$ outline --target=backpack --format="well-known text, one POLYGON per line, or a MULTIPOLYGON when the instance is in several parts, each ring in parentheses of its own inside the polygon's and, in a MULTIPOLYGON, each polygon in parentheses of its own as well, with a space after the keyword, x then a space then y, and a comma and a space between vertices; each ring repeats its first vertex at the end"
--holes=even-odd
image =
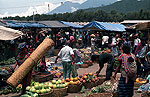
MULTIPOLYGON (((127 77, 134 81, 136 80, 137 66, 135 61, 131 63, 133 64, 132 65, 128 65, 130 64, 126 61, 129 59, 125 56, 124 57, 124 67, 127 77)), ((134 55, 132 53, 131 55, 134 60, 134 55)))

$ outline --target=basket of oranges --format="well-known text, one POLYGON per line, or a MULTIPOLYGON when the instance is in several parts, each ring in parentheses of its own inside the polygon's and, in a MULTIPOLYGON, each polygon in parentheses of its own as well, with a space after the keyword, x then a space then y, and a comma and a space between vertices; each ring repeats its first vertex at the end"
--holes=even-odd
POLYGON ((67 92, 70 93, 75 93, 80 92, 80 91, 82 87, 82 83, 80 82, 80 78, 78 77, 74 78, 69 78, 71 79, 67 78, 66 79, 66 83, 68 83, 68 88, 67 92))

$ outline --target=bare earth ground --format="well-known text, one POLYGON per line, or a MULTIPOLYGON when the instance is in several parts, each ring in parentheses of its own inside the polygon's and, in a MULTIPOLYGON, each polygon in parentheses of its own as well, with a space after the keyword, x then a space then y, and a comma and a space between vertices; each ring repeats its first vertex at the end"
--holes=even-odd
MULTIPOLYGON (((98 64, 94 64, 94 65, 87 68, 79 68, 78 70, 78 74, 80 75, 84 75, 82 74, 87 73, 91 72, 96 73, 96 71, 97 71, 99 67, 98 64)), ((82 94, 80 93, 67 93, 69 94, 65 97, 73 97, 77 96, 78 97, 82 97, 82 94)), ((17 93, 14 94, 2 95, 0 97, 19 97, 19 94, 15 94, 17 93)), ((106 65, 107 67, 106 63, 100 74, 101 75, 105 75, 106 74, 105 69, 106 71, 106 65)), ((141 97, 140 93, 134 93, 134 97, 141 97)), ((119 75, 118 74, 118 76, 119 76, 119 75)))

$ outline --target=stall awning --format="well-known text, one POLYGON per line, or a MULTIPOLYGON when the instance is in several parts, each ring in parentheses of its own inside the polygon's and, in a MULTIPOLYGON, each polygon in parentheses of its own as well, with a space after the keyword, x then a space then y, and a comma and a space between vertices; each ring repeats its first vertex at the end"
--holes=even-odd
POLYGON ((125 26, 121 24, 116 24, 110 23, 100 22, 94 21, 88 24, 83 27, 85 29, 94 29, 95 28, 97 30, 101 30, 106 31, 104 30, 109 31, 116 31, 120 32, 127 31, 125 29, 126 27, 125 26))
POLYGON ((49 26, 51 28, 67 28, 70 27, 66 25, 62 23, 61 23, 58 21, 38 21, 39 23, 49 26))
POLYGON ((61 21, 60 22, 72 28, 80 29, 84 27, 80 25, 79 24, 67 22, 61 21))
POLYGON ((5 21, 8 27, 15 28, 45 28, 49 27, 45 25, 40 23, 34 22, 25 22, 11 21, 5 21))
POLYGON ((17 38, 23 35, 24 34, 20 31, 9 28, 3 27, 5 26, 0 26, 0 40, 12 40, 17 38))

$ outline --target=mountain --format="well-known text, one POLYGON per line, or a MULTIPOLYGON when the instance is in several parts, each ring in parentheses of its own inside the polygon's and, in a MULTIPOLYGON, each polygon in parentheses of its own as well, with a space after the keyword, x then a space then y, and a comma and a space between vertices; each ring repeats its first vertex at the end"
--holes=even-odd
POLYGON ((65 2, 63 2, 65 3, 61 5, 50 12, 46 14, 62 13, 69 12, 73 12, 77 10, 80 5, 79 3, 73 3, 69 1, 65 2))
POLYGON ((86 10, 87 11, 94 11, 98 9, 103 10, 107 12, 109 12, 113 10, 117 11, 115 12, 125 13, 130 12, 134 12, 138 11, 142 9, 146 10, 150 10, 150 5, 149 7, 150 3, 150 0, 122 0, 117 2, 116 2, 110 5, 109 5, 102 7, 91 8, 86 10))
POLYGON ((81 4, 77 3, 74 3, 69 1, 63 2, 65 3, 61 5, 50 12, 46 14, 60 13, 71 12, 73 12, 79 9, 93 8, 97 7, 111 4, 117 1, 118 0, 89 0, 85 1, 85 2, 81 4))
POLYGON ((85 1, 85 2, 81 4, 79 8, 82 9, 91 8, 98 7, 102 6, 109 5, 117 1, 118 0, 89 0, 85 1))

